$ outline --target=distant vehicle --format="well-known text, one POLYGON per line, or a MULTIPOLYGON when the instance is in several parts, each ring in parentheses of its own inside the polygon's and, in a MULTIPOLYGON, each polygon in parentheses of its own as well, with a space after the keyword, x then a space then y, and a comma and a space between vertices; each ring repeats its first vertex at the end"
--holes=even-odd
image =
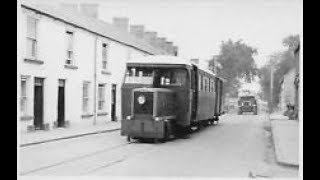
POLYGON ((254 115, 257 115, 258 113, 257 102, 255 97, 253 96, 241 96, 238 101, 238 105, 239 109, 238 110, 238 114, 241 115, 245 112, 253 112, 254 115))
POLYGON ((128 141, 131 139, 152 139, 156 141, 159 139, 165 141, 179 132, 183 134, 189 132, 193 126, 201 127, 211 124, 219 120, 219 116, 223 113, 222 90, 223 80, 208 70, 204 70, 193 64, 185 62, 187 60, 172 56, 167 56, 155 55, 134 59, 127 63, 127 70, 122 88, 122 110, 121 135, 126 136, 128 141))

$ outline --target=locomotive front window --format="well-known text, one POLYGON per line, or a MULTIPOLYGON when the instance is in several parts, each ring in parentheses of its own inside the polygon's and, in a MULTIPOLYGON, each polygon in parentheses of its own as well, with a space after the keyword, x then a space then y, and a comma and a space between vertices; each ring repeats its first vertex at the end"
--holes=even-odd
POLYGON ((139 84, 152 85, 155 87, 175 86, 178 87, 186 86, 187 84, 187 71, 184 69, 167 68, 163 68, 133 67, 129 67, 127 70, 125 78, 125 83, 132 84, 139 84))
POLYGON ((128 68, 126 74, 125 79, 125 83, 132 84, 147 84, 152 85, 153 83, 153 69, 149 68, 128 68))

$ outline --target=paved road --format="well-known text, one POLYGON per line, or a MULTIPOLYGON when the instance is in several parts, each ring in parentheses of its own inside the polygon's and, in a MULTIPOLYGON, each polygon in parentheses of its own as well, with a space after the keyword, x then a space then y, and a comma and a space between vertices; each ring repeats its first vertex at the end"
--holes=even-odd
POLYGON ((125 137, 121 137, 118 132, 114 132, 89 136, 76 139, 63 140, 61 141, 21 148, 21 175, 83 175, 124 176, 174 176, 233 177, 289 177, 298 178, 298 170, 294 168, 284 167, 279 166, 275 162, 273 147, 270 137, 270 128, 266 115, 224 115, 221 119, 219 124, 208 127, 200 131, 194 132, 189 139, 177 139, 164 143, 157 144, 136 142, 127 144, 125 137))

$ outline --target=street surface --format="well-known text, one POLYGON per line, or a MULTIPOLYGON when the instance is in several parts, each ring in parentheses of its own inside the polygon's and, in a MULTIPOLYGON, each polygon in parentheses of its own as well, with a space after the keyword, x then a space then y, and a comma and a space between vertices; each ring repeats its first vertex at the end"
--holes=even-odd
POLYGON ((168 142, 159 144, 136 142, 128 143, 125 136, 120 136, 120 131, 93 135, 24 147, 20 148, 20 175, 69 175, 73 176, 82 175, 123 176, 158 176, 225 177, 239 178, 270 177, 281 177, 298 179, 298 169, 294 167, 287 167, 276 164, 270 129, 270 124, 268 120, 268 116, 264 114, 256 115, 244 115, 226 114, 220 118, 220 123, 205 128, 199 131, 192 133, 188 139, 174 139, 168 142))

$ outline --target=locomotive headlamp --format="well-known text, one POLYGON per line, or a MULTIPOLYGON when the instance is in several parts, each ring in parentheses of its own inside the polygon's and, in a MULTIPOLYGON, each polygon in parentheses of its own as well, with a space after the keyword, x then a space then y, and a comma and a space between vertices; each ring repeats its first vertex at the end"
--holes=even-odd
POLYGON ((132 118, 132 116, 127 116, 126 118, 127 120, 131 120, 132 118))
POLYGON ((145 97, 146 96, 140 95, 138 98, 138 103, 140 104, 144 104, 146 100, 145 97))
POLYGON ((164 119, 161 117, 155 117, 154 120, 156 121, 160 121, 164 119))

